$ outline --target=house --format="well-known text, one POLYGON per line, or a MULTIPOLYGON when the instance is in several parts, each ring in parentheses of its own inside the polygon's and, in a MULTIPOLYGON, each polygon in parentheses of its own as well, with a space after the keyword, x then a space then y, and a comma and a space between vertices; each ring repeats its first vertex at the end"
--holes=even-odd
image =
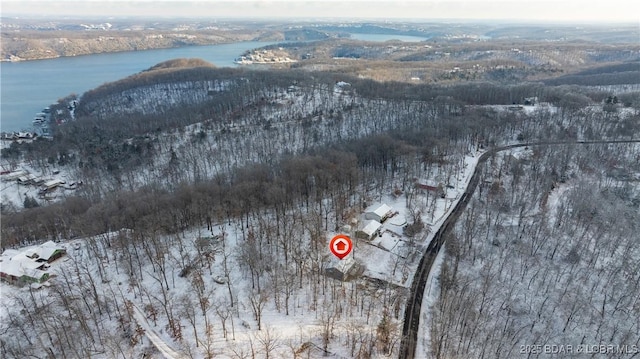
POLYGON ((17 178, 18 185, 19 184, 24 185, 28 185, 34 183, 39 178, 33 174, 29 173, 27 173, 17 178))
POLYGON ((383 224, 375 220, 370 220, 365 222, 363 227, 361 229, 357 230, 355 234, 357 238, 369 240, 373 239, 380 234, 380 230, 383 224))
POLYGON ((28 256, 29 253, 24 252, 13 255, 10 253, 3 253, 0 263, 0 279, 15 285, 21 285, 33 283, 41 283, 49 278, 49 274, 46 270, 46 263, 38 262, 28 256))
POLYGON ((37 186, 41 185, 46 181, 43 177, 37 176, 32 180, 32 184, 37 186))
POLYGON ((37 134, 33 132, 16 132, 14 136, 15 138, 20 139, 33 139, 38 136, 37 135, 37 134))
MULTIPOLYGON (((24 265, 26 261, 12 260, 6 263, 4 261, 0 263, 0 279, 1 279, 11 284, 17 285, 21 285, 33 283, 41 283, 49 279, 50 274, 46 271, 39 268, 32 268, 27 265, 24 265)), ((44 267, 44 264, 40 265, 44 267)))
POLYGON ((76 189, 84 183, 82 181, 74 182, 76 181, 69 183, 63 185, 63 188, 67 190, 74 190, 76 189))
POLYGON ((23 170, 17 170, 4 175, 3 174, 2 180, 5 181, 11 181, 16 180, 20 177, 28 174, 29 173, 23 170))
POLYGON ((366 219, 370 220, 374 220, 378 222, 382 223, 388 218, 392 215, 392 208, 384 203, 382 204, 377 204, 369 206, 365 211, 364 215, 366 219))
POLYGON ((59 186, 65 184, 65 181, 58 179, 54 179, 52 180, 47 181, 42 185, 41 190, 44 192, 52 191, 53 190, 59 186))
POLYGON ((434 186, 426 184, 421 183, 416 180, 414 184, 415 187, 424 191, 432 192, 433 193, 437 196, 441 198, 445 198, 446 194, 443 186, 441 183, 436 186, 434 186))
POLYGON ((360 277, 364 272, 365 268, 354 260, 352 257, 348 257, 332 266, 325 269, 325 275, 331 278, 342 281, 349 281, 356 278, 360 277))
POLYGON ((51 263, 66 254, 66 249, 63 247, 58 245, 52 241, 48 241, 34 249, 37 256, 36 261, 39 262, 44 262, 51 263))
POLYGON ((15 285, 22 285, 34 283, 41 283, 49 279, 50 274, 47 270, 52 262, 66 254, 66 249, 58 245, 52 241, 48 241, 38 246, 21 251, 11 250, 6 250, 0 257, 0 279, 15 285))

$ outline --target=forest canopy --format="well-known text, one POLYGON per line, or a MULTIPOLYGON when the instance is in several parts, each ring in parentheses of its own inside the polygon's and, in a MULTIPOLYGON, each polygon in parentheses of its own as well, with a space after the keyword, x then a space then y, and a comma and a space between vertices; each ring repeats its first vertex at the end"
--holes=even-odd
POLYGON ((155 65, 142 72, 166 69, 188 68, 197 67, 208 67, 215 68, 216 66, 209 62, 199 58, 179 58, 162 62, 155 65))

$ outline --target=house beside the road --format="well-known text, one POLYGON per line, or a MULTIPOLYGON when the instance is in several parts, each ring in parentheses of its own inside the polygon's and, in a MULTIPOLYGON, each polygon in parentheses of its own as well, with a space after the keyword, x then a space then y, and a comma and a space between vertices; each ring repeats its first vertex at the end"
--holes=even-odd
POLYGON ((391 207, 383 203, 381 204, 375 204, 368 207, 365 210, 364 217, 369 220, 374 220, 378 222, 383 223, 387 218, 391 217, 393 213, 391 207))
POLYGON ((365 222, 361 228, 357 230, 355 234, 357 238, 365 239, 368 240, 372 240, 380 234, 380 230, 383 224, 375 220, 370 220, 365 222))

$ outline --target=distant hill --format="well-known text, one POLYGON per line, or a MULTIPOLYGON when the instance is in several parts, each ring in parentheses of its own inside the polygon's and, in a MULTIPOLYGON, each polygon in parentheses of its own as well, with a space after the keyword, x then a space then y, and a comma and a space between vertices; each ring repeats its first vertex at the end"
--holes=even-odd
POLYGON ((4 61, 15 61, 45 59, 61 57, 106 53, 182 47, 186 46, 207 45, 253 40, 261 34, 257 32, 244 33, 210 32, 203 31, 197 32, 182 33, 151 31, 133 31, 129 32, 121 31, 98 32, 80 31, 28 31, 16 33, 7 32, 3 30, 1 34, 1 45, 0 58, 4 61))
POLYGON ((144 72, 157 70, 168 69, 188 68, 199 67, 207 67, 216 68, 216 66, 202 59, 196 58, 180 58, 178 59, 174 59, 162 62, 148 69, 143 71, 144 72))
POLYGON ((296 29, 292 30, 288 30, 284 31, 284 39, 287 41, 299 41, 318 40, 322 40, 326 39, 330 37, 327 33, 311 29, 296 29))
POLYGON ((595 67, 578 72, 573 74, 562 76, 556 78, 545 80, 544 83, 548 85, 575 85, 592 86, 630 84, 636 84, 640 83, 640 61, 633 61, 620 64, 615 64, 595 67))
POLYGON ((98 118, 105 118, 120 114, 130 114, 135 113, 147 115, 159 114, 175 107, 197 105, 211 99, 214 94, 227 90, 235 82, 237 70, 226 68, 219 69, 214 65, 201 59, 193 59, 181 58, 166 61, 153 66, 141 72, 117 81, 104 84, 83 94, 76 110, 76 116, 80 118, 88 116, 98 118))

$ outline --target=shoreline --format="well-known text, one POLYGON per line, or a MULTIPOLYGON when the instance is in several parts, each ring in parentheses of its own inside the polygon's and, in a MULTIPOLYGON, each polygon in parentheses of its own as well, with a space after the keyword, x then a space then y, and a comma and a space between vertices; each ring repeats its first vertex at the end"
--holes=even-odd
POLYGON ((4 58, 0 59, 0 62, 5 63, 18 63, 36 61, 51 60, 63 58, 71 58, 83 56, 88 56, 105 54, 128 53, 141 52, 154 50, 175 49, 193 47, 213 46, 237 43, 254 42, 262 42, 262 40, 250 39, 248 40, 229 41, 201 44, 186 44, 174 46, 166 46, 152 47, 141 49, 126 49, 111 51, 92 52, 69 55, 56 55, 48 57, 28 58, 23 58, 18 56, 12 55, 8 58, 4 58))

